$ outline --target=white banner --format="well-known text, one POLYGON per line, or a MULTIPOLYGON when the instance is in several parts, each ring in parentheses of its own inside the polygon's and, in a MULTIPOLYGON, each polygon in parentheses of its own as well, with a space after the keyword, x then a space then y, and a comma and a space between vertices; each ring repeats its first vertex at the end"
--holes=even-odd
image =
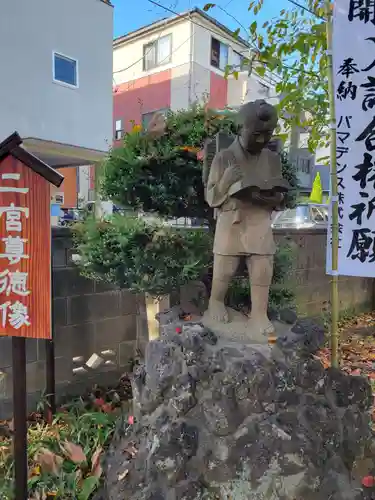
MULTIPOLYGON (((375 4, 374 0, 335 0, 334 5, 333 42, 333 64, 337 128, 337 162, 339 217, 339 248, 338 271, 339 275, 370 277, 375 277, 375 4)), ((328 231, 327 250, 327 273, 331 275, 331 226, 328 231)))

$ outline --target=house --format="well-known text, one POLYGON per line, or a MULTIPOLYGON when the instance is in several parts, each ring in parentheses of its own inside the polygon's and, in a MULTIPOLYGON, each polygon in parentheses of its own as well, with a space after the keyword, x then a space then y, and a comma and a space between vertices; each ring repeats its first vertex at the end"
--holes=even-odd
MULTIPOLYGON (((276 78, 267 72, 263 78, 253 73, 249 76, 244 59, 249 57, 251 48, 247 41, 233 34, 233 32, 200 9, 196 8, 187 12, 161 20, 115 39, 113 45, 114 114, 113 119, 113 136, 115 144, 135 124, 147 126, 154 113, 187 108, 193 103, 206 101, 210 107, 222 109, 228 107, 235 109, 245 102, 262 98, 275 105, 279 100, 275 90, 276 78), (229 65, 234 71, 238 71, 238 75, 225 78, 225 68, 229 65)), ((307 196, 310 192, 315 175, 315 160, 320 154, 314 155, 307 149, 307 135, 296 128, 291 134, 286 146, 289 150, 291 161, 296 164, 302 193, 307 196)), ((328 168, 321 164, 322 176, 325 180, 329 175, 328 168)))
POLYGON ((86 198, 93 186, 88 166, 101 161, 112 142, 112 65, 113 9, 109 2, 101 0, 11 0, 0 4, 0 58, 2 66, 0 81, 0 100, 1 104, 0 141, 16 130, 21 134, 24 147, 49 165, 62 171, 65 178, 62 187, 52 193, 55 200, 67 207, 76 207, 80 183, 84 185, 86 198))
POLYGON ((298 175, 300 191, 300 196, 302 200, 308 198, 311 192, 312 186, 317 173, 319 172, 321 179, 323 191, 323 199, 327 200, 329 196, 330 186, 330 169, 328 165, 329 154, 329 148, 319 148, 314 155, 308 148, 308 140, 309 134, 308 130, 301 129, 297 127, 291 132, 288 144, 289 155, 290 161, 296 165, 298 175))
POLYGON ((184 109, 193 103, 208 100, 210 107, 221 108, 228 106, 237 106, 248 100, 272 97, 271 82, 266 78, 260 78, 253 75, 249 78, 247 71, 240 71, 244 58, 249 56, 250 47, 248 43, 200 9, 196 8, 189 11, 154 23, 115 39, 113 44, 114 98, 113 132, 115 141, 121 139, 123 133, 131 128, 133 123, 146 126, 155 112, 184 109), (232 76, 224 78, 227 65, 240 72, 237 79, 232 76))

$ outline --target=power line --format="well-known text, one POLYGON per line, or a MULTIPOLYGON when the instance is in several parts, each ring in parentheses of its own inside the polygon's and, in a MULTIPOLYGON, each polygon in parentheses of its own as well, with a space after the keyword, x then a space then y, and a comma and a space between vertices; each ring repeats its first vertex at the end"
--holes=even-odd
MULTIPOLYGON (((159 3, 154 0, 147 0, 148 2, 153 4, 175 15, 176 17, 181 18, 185 18, 187 14, 180 14, 172 9, 163 5, 159 3)), ((205 26, 190 18, 190 21, 194 24, 216 35, 220 34, 221 33, 217 30, 211 29, 206 26, 205 26)), ((241 41, 238 42, 241 43, 241 41)))
POLYGON ((297 1, 293 0, 286 0, 289 2, 307 12, 311 14, 320 19, 325 20, 325 18, 317 14, 312 10, 307 7, 300 4, 297 1))
MULTIPOLYGON (((113 71, 113 75, 119 73, 121 73, 130 69, 136 65, 140 62, 142 62, 147 55, 153 50, 153 46, 151 46, 149 50, 145 53, 144 53, 142 57, 127 67, 119 70, 113 71)), ((162 36, 163 32, 163 28, 159 34, 159 35, 155 41, 156 42, 158 42, 162 36)), ((169 20, 170 19, 165 19, 164 23, 164 27, 165 27, 169 20)), ((177 50, 180 46, 179 47, 174 50, 177 50)), ((115 85, 117 85, 116 82, 115 85)), ((113 80, 114 82, 114 77, 113 80)))
MULTIPOLYGON (((180 14, 172 9, 163 5, 159 3, 154 0, 147 0, 148 2, 153 4, 161 8, 162 8, 178 17, 179 18, 185 18, 186 14, 180 14)), ((209 28, 208 27, 197 22, 190 17, 190 22, 198 26, 215 35, 221 34, 218 30, 214 30, 209 28)), ((238 20, 229 14, 223 9, 221 8, 224 12, 231 16, 235 21, 241 25, 238 20)), ((252 45, 248 42, 245 42, 250 45, 252 45)), ((267 82, 268 84, 272 82, 267 82)), ((256 49, 255 45, 254 48, 256 49)))
MULTIPOLYGON (((154 0, 147 0, 148 2, 173 14, 178 18, 185 18, 187 14, 180 14, 172 9, 163 5, 159 3, 154 0)), ((130 69, 136 65, 140 62, 144 60, 145 56, 149 54, 154 47, 150 47, 149 51, 145 53, 142 57, 127 67, 117 70, 113 72, 114 75, 120 73, 124 72, 130 69)), ((189 15, 189 19, 191 23, 196 25, 215 35, 220 34, 218 30, 211 29, 201 24, 194 20, 189 15)), ((308 75, 312 76, 319 77, 319 73, 307 72, 309 71, 298 70, 301 72, 308 75)), ((177 51, 180 47, 186 43, 191 39, 192 35, 176 48, 172 52, 172 54, 177 51)), ((233 16, 229 14, 222 8, 221 8, 225 13, 231 17, 238 23, 242 26, 242 24, 233 16)), ((263 78, 258 75, 255 76, 268 84, 272 83, 263 78)), ((285 65, 281 65, 286 69, 295 70, 295 68, 285 65)), ((160 39, 163 33, 163 29, 156 40, 156 42, 160 39)), ((301 6, 292 0, 287 0, 290 2, 304 8, 301 6)), ((259 62, 266 65, 268 63, 260 60, 259 62)), ((169 20, 170 19, 165 19, 165 25, 169 20)), ((253 45, 256 51, 258 49, 253 45)), ((308 10, 307 8, 304 9, 308 10)))
POLYGON ((220 5, 216 5, 217 8, 219 9, 234 20, 235 20, 246 33, 248 32, 248 28, 247 28, 238 20, 224 8, 223 9, 220 5))
MULTIPOLYGON (((143 56, 139 59, 127 67, 119 70, 113 71, 113 74, 115 74, 126 71, 130 69, 136 65, 140 62, 143 61, 146 56, 153 50, 153 46, 151 46, 149 50, 143 54, 143 56)), ((155 42, 158 42, 162 36, 163 32, 163 30, 162 30, 159 35, 155 42)))
MULTIPOLYGON (((173 14, 180 18, 184 18, 186 16, 185 15, 177 13, 177 12, 159 3, 154 0, 147 0, 148 2, 160 7, 173 14)), ((215 31, 207 27, 196 22, 191 19, 191 22, 196 25, 201 27, 207 31, 217 35, 219 31, 215 31)), ((320 77, 319 73, 316 73, 307 71, 299 70, 300 72, 311 76, 320 77)), ((296 69, 291 66, 290 66, 283 64, 282 67, 286 69, 294 70, 296 69)), ((266 65, 266 61, 262 61, 260 60, 259 62, 266 65)), ((241 24, 235 17, 234 19, 237 23, 241 24)), ((257 46, 256 48, 253 44, 254 49, 258 51, 257 46)), ((250 45, 251 45, 250 42, 245 42, 250 45)), ((290 1, 292 0, 287 0, 290 1)))
MULTIPOLYGON (((161 4, 153 0, 147 0, 148 2, 169 12, 173 14, 179 18, 183 18, 187 17, 186 14, 180 14, 172 9, 161 4)), ((127 67, 114 71, 113 74, 121 73, 130 69, 136 65, 143 60, 146 55, 152 50, 152 46, 149 51, 136 61, 127 67)), ((199 23, 194 20, 189 15, 189 19, 191 23, 196 25, 215 35, 221 34, 218 30, 214 30, 207 27, 199 23)), ((172 54, 173 53, 180 48, 182 44, 180 46, 173 50, 172 54)), ((156 41, 159 40, 163 32, 161 32, 158 37, 156 41)), ((164 22, 166 23, 170 20, 168 19, 164 22)), ((189 40, 187 40, 182 43, 185 43, 189 40)))
MULTIPOLYGON (((190 35, 187 39, 174 49, 170 54, 160 61, 162 63, 171 57, 171 55, 181 48, 184 44, 188 42, 192 37, 192 35, 190 35)), ((119 70, 113 73, 119 73, 125 71, 130 68, 142 61, 147 54, 144 55, 144 56, 127 68, 119 70)))

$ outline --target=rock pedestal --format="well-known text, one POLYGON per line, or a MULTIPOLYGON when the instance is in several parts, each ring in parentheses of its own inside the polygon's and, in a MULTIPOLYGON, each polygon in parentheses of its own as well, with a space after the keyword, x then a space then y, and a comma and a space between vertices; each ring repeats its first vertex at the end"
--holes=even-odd
POLYGON ((306 321, 297 323, 274 345, 249 345, 219 340, 214 333, 199 324, 179 324, 172 322, 164 326, 161 338, 148 344, 144 364, 137 369, 133 380, 135 425, 132 435, 120 436, 113 445, 108 459, 106 475, 106 495, 109 500, 195 500, 201 499, 266 500, 354 500, 358 492, 350 474, 354 462, 362 453, 370 432, 368 411, 371 403, 371 392, 367 381, 359 377, 350 377, 334 369, 324 370, 320 362, 310 354, 318 346, 306 341, 308 334, 319 343, 324 336, 321 329, 306 321), (134 445, 136 453, 124 452, 134 445))

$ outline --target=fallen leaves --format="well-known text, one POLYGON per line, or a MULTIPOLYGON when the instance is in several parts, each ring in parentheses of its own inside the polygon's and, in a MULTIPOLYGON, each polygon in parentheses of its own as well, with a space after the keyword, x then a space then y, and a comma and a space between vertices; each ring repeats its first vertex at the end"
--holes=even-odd
POLYGON ((95 451, 91 459, 91 474, 99 479, 101 476, 103 471, 101 465, 100 461, 102 452, 103 452, 103 448, 102 447, 98 447, 95 451))
MULTIPOLYGON (((40 448, 40 450, 36 453, 35 457, 35 461, 39 464, 41 471, 47 474, 52 474, 57 476, 59 473, 64 459, 46 448, 40 448)), ((38 473, 39 471, 37 467, 32 470, 32 475, 39 475, 38 473)))
MULTIPOLYGON (((375 433, 375 313, 368 313, 341 323, 339 331, 340 339, 341 369, 350 376, 362 376, 368 379, 372 388, 374 400, 374 407, 372 411, 373 429, 375 433)), ((321 361, 325 369, 331 367, 331 352, 330 348, 324 348, 319 351, 315 357, 321 361)))
POLYGON ((86 456, 82 449, 82 447, 73 443, 66 441, 60 445, 62 451, 69 460, 76 464, 81 464, 86 462, 87 460, 86 456))
MULTIPOLYGON (((35 412, 28 415, 28 444, 29 466, 28 476, 29 500, 46 500, 54 498, 61 500, 88 500, 99 485, 103 475, 102 460, 104 450, 112 435, 115 428, 117 410, 121 411, 123 405, 131 399, 132 395, 129 374, 125 373, 119 380, 118 384, 110 389, 95 385, 92 389, 73 402, 68 403, 58 410, 58 414, 54 417, 35 412)), ((0 442, 1 500, 10 500, 13 496, 4 493, 2 488, 6 487, 9 492, 13 491, 14 470, 12 441, 13 433, 13 420, 0 422, 0 442)), ((134 456, 134 451, 129 448, 129 454, 134 456)))
MULTIPOLYGON (((361 375, 367 377, 371 380, 375 380, 375 318, 374 314, 365 314, 345 322, 340 325, 340 336, 341 342, 340 346, 341 360, 341 369, 345 372, 351 375, 357 376, 361 375)), ((323 348, 316 355, 321 361, 324 367, 327 368, 331 366, 331 354, 329 348, 323 348)))
MULTIPOLYGON (((134 442, 129 442, 124 450, 124 454, 128 463, 133 459, 135 458, 138 452, 134 442)), ((129 474, 129 470, 127 467, 122 473, 118 474, 117 478, 119 482, 120 481, 124 480, 128 475, 129 474)))
POLYGON ((129 473, 129 470, 127 469, 125 469, 122 473, 117 476, 119 482, 120 481, 121 481, 125 479, 129 473))
POLYGON ((127 447, 124 449, 124 453, 128 455, 129 458, 135 458, 136 454, 137 456, 138 451, 135 446, 134 443, 129 443, 127 447))

